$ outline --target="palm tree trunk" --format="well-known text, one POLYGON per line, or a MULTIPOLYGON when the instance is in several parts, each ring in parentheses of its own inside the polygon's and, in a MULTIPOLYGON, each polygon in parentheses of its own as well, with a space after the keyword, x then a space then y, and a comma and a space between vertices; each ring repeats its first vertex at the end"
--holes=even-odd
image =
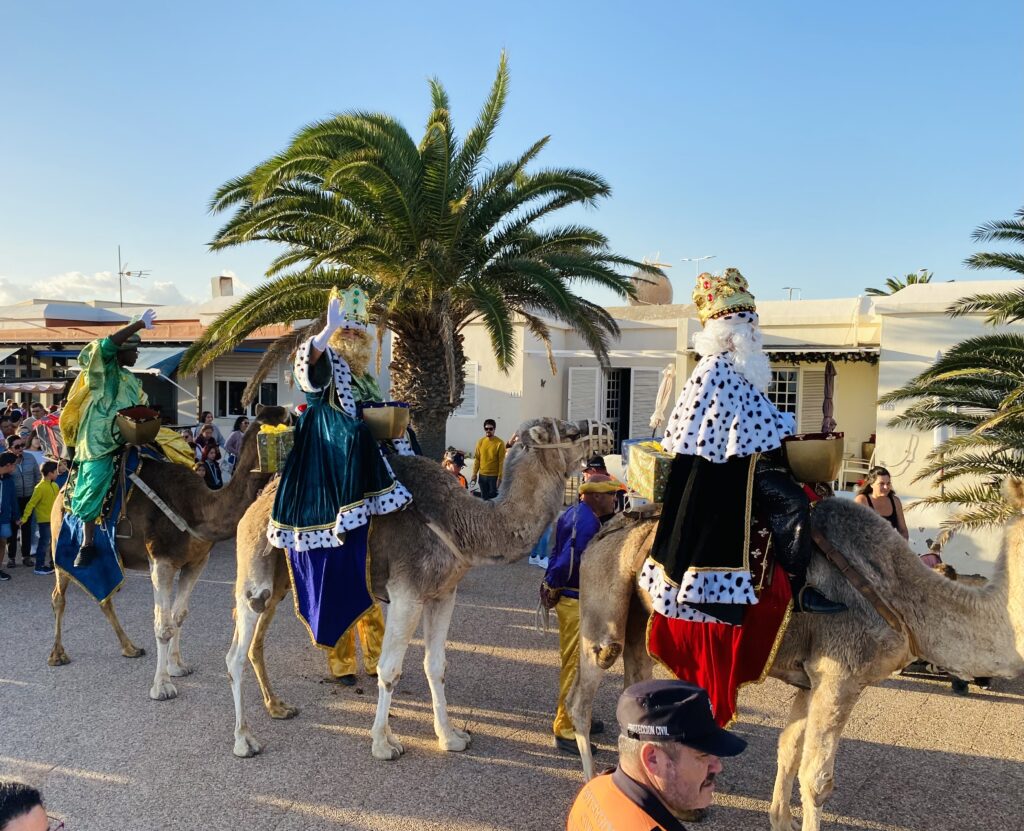
MULTIPOLYGON (((410 405, 412 424, 425 456, 440 460, 446 447, 446 425, 448 417, 461 403, 464 392, 464 378, 461 372, 452 381, 449 377, 448 366, 444 350, 439 348, 442 343, 442 319, 439 310, 431 309, 419 314, 403 314, 392 322, 394 335, 391 365, 391 395, 394 400, 405 401, 410 405)), ((462 334, 456 334, 452 342, 453 356, 452 366, 461 369, 465 361, 462 334)))

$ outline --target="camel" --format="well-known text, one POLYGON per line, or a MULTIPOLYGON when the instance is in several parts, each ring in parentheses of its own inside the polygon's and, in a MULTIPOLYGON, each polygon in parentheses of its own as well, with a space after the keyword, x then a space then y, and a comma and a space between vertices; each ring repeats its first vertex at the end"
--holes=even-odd
MULTIPOLYGON (((371 520, 369 543, 373 595, 390 604, 378 670, 378 708, 372 731, 372 755, 379 760, 396 760, 405 750, 387 723, 390 705, 407 648, 422 616, 426 649, 424 665, 433 701, 434 727, 441 749, 460 752, 470 745, 471 735, 450 725, 444 689, 445 645, 459 582, 474 565, 511 563, 525 557, 562 506, 566 478, 579 470, 581 461, 590 453, 610 450, 609 429, 594 422, 571 423, 549 418, 526 421, 519 429, 519 441, 508 453, 499 497, 487 503, 471 495, 434 460, 413 456, 388 457, 397 477, 415 497, 408 509, 371 520)), ((272 693, 262 655, 264 638, 277 605, 290 589, 284 552, 271 546, 264 535, 277 487, 273 482, 242 518, 238 533, 235 632, 226 660, 231 681, 236 714, 233 752, 240 757, 251 757, 262 750, 244 718, 241 683, 246 653, 252 664, 269 714, 274 718, 288 718, 298 712, 272 693)))
MULTIPOLYGON (((835 498, 820 503, 812 515, 814 523, 906 622, 903 632, 890 627, 860 593, 822 556, 813 557, 808 580, 849 608, 836 616, 792 615, 769 674, 799 689, 778 743, 778 765, 770 813, 772 831, 791 831, 796 828, 789 801, 799 773, 803 831, 818 831, 824 804, 834 787, 834 764, 841 733, 863 689, 919 658, 947 669, 951 675, 966 679, 977 676, 1013 677, 1024 671, 1024 519, 1010 527, 992 579, 981 588, 953 582, 923 565, 901 537, 872 510, 835 498)), ((653 540, 657 520, 618 517, 588 546, 581 569, 580 669, 569 699, 586 778, 594 775, 588 736, 594 698, 603 672, 623 654, 626 685, 652 675, 644 637, 650 609, 634 578, 653 540)), ((1024 484, 1015 481, 1006 489, 1013 504, 1024 508, 1024 484)))
MULTIPOLYGON (((261 409, 245 435, 232 480, 220 490, 209 490, 190 468, 170 462, 143 463, 140 478, 190 526, 197 536, 179 530, 145 494, 136 491, 129 500, 125 514, 133 530, 130 538, 118 539, 118 548, 124 568, 150 571, 154 592, 154 626, 157 642, 157 665, 149 696, 156 701, 176 698, 177 689, 171 678, 183 677, 194 671, 182 659, 180 644, 181 625, 187 615, 189 597, 205 567, 214 543, 232 538, 242 514, 270 478, 270 474, 253 472, 257 462, 257 434, 262 424, 277 425, 290 419, 287 409, 269 405, 261 409), (178 578, 176 593, 173 586, 176 574, 178 578)), ((48 661, 50 666, 66 665, 70 660, 62 644, 62 626, 70 575, 58 569, 52 601, 56 624, 54 645, 48 661)), ((99 605, 119 639, 124 657, 139 658, 146 652, 132 643, 118 620, 111 597, 99 605)), ((52 540, 58 539, 63 511, 63 491, 57 498, 51 516, 52 540)))

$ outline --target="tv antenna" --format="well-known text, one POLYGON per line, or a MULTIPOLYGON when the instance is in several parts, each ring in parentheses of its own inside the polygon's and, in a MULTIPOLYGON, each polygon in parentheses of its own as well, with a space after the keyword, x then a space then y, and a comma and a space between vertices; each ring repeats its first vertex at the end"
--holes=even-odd
POLYGON ((128 270, 128 262, 122 263, 121 252, 120 246, 118 244, 118 266, 119 288, 119 298, 120 306, 123 307, 123 283, 124 279, 139 278, 144 278, 151 274, 151 270, 140 269, 133 271, 128 270))

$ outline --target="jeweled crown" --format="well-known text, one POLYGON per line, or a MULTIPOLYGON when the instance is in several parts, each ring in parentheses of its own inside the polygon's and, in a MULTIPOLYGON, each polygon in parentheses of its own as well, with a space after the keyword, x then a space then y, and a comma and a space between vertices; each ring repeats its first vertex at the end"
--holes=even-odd
POLYGON ((728 314, 744 311, 756 311, 755 298, 749 291, 749 284, 737 268, 727 268, 722 275, 703 273, 698 276, 692 296, 701 324, 705 325, 707 321, 728 314))
POLYGON ((369 316, 368 307, 370 299, 363 288, 353 285, 341 291, 336 287, 331 290, 331 297, 340 299, 341 309, 344 320, 341 328, 348 329, 356 329, 365 330, 369 322, 369 316))

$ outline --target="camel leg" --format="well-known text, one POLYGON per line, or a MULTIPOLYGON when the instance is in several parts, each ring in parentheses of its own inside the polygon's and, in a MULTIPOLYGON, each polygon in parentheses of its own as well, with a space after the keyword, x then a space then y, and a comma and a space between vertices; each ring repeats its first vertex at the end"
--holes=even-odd
POLYGON ((810 698, 810 690, 799 689, 792 703, 787 725, 780 734, 778 742, 777 763, 777 772, 770 811, 770 823, 772 831, 793 831, 794 825, 790 804, 794 782, 800 765, 810 698))
POLYGON ((446 665, 446 642, 457 593, 453 591, 446 597, 424 604, 423 625, 425 647, 424 670, 428 680, 433 703, 435 732, 442 750, 459 752, 470 747, 471 737, 468 732, 453 727, 449 720, 444 686, 446 665))
POLYGON ((391 601, 380 658, 378 662, 378 701, 376 715, 371 732, 373 757, 382 760, 395 760, 404 752, 404 748, 389 727, 389 711, 394 690, 400 678, 405 654, 423 612, 423 604, 412 591, 402 587, 390 591, 391 601))
MULTIPOLYGON (((570 714, 573 722, 577 746, 579 750, 584 771, 585 780, 589 781, 594 776, 593 756, 589 736, 592 719, 593 704, 605 670, 599 661, 597 654, 591 650, 580 648, 579 663, 576 677, 569 695, 570 714)), ((585 642, 581 631, 581 644, 585 642)))
POLYGON ((653 675, 653 662, 647 650, 646 637, 649 614, 634 593, 629 606, 629 614, 625 629, 626 634, 623 652, 624 678, 624 688, 639 682, 650 679, 653 675))
POLYGON ((834 768, 835 758, 842 731, 864 687, 856 680, 837 677, 817 678, 812 678, 812 683, 802 758, 799 771, 799 779, 803 818, 801 831, 819 831, 824 804, 834 788, 834 768))
POLYGON ((251 608, 244 598, 236 596, 235 617, 235 628, 231 646, 226 657, 226 663, 230 680, 235 710, 234 742, 233 753, 238 757, 247 758, 257 754, 263 749, 250 732, 245 716, 242 695, 242 680, 244 672, 246 655, 250 648, 261 613, 251 608))
POLYGON ((266 669, 264 653, 264 640, 275 614, 278 603, 283 599, 290 589, 290 582, 282 552, 276 552, 277 560, 273 586, 273 592, 256 624, 255 634, 248 650, 248 655, 261 689, 265 708, 270 716, 275 719, 290 719, 299 713, 298 708, 290 705, 273 693, 266 669))
POLYGON ((55 619, 55 641, 48 660, 49 666, 58 666, 65 665, 71 661, 62 644, 62 624, 66 603, 66 591, 70 581, 70 575, 60 570, 56 570, 55 586, 52 594, 51 601, 55 619))
POLYGON ((122 651, 122 656, 130 658, 137 658, 145 655, 145 649, 141 647, 137 647, 129 638, 122 627, 114 609, 112 596, 99 605, 101 610, 108 621, 111 625, 121 645, 122 651))
POLYGON ((186 664, 182 659, 180 643, 182 625, 189 612, 189 598, 208 561, 208 555, 200 562, 186 565, 179 571, 176 594, 171 612, 173 627, 168 664, 168 674, 172 677, 182 677, 192 673, 194 668, 186 664))
POLYGON ((175 629, 172 608, 172 596, 176 568, 170 563, 152 559, 151 564, 151 576, 154 592, 154 630, 157 642, 157 665, 153 683, 149 695, 152 700, 167 700, 175 698, 178 694, 175 685, 171 682, 168 667, 170 645, 175 629))

